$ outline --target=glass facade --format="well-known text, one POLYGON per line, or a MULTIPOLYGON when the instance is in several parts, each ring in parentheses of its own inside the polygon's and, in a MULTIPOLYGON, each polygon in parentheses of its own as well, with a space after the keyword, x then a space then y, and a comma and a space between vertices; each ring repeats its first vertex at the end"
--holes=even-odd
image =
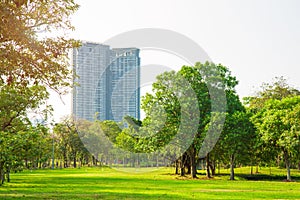
POLYGON ((121 121, 125 115, 129 115, 140 120, 140 66, 139 49, 135 48, 116 48, 112 49, 107 45, 89 42, 84 42, 80 48, 73 50, 73 72, 78 76, 74 78, 74 82, 78 85, 74 86, 72 101, 72 108, 73 116, 80 119, 94 120, 96 116, 98 120, 108 120, 121 121))

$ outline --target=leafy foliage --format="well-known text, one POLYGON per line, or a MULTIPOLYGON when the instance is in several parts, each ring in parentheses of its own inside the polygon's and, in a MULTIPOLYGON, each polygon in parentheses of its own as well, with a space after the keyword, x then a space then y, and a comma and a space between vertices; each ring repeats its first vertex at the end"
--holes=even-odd
POLYGON ((40 0, 1 0, 0 3, 0 128, 1 148, 0 171, 0 184, 4 182, 5 174, 9 177, 10 170, 12 170, 25 160, 27 166, 27 161, 34 162, 44 160, 48 152, 48 145, 42 147, 49 142, 42 125, 32 125, 32 121, 29 114, 33 112, 41 116, 40 118, 46 120, 49 113, 52 109, 45 104, 48 97, 47 89, 50 88, 61 94, 67 91, 68 87, 72 85, 73 74, 69 69, 68 50, 79 45, 77 41, 68 38, 67 32, 73 29, 70 23, 70 15, 78 9, 78 5, 72 0, 46 1, 40 0), (56 34, 50 35, 53 30, 56 34), (34 137, 38 141, 33 141, 34 137))
POLYGON ((69 68, 70 64, 68 61, 68 50, 74 47, 78 46, 78 42, 67 38, 65 33, 69 30, 73 28, 70 23, 69 17, 73 12, 77 10, 78 6, 73 0, 61 1, 49 0, 51 1, 32 0, 28 1, 12 0, 0 1, 1 20, 0 21, 0 84, 9 84, 14 83, 19 85, 40 84, 50 87, 58 92, 62 92, 61 87, 70 86, 73 76, 69 68), (55 37, 46 36, 52 31, 61 32, 63 33, 55 37))
POLYGON ((287 179, 292 180, 289 173, 290 163, 290 159, 299 153, 300 137, 299 113, 300 103, 300 96, 293 97, 286 97, 281 100, 271 99, 266 102, 262 110, 254 117, 254 121, 256 121, 256 125, 261 135, 262 140, 269 146, 278 153, 282 152, 284 157, 287 170, 288 170, 287 179))

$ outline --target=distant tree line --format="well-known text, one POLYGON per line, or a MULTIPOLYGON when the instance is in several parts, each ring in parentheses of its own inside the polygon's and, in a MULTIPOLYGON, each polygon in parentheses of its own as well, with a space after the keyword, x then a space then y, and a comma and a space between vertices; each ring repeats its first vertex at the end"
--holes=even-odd
MULTIPOLYGON (((244 98, 244 105, 240 100, 235 90, 238 81, 225 66, 207 62, 203 64, 197 62, 195 66, 183 66, 178 72, 172 71, 161 74, 153 85, 153 94, 147 93, 142 99, 142 106, 147 116, 141 121, 126 115, 120 124, 113 121, 99 121, 96 116, 94 122, 67 117, 60 122, 52 125, 51 129, 43 121, 39 123, 32 123, 29 119, 27 111, 39 107, 39 103, 48 97, 47 92, 38 86, 33 86, 28 89, 24 88, 18 92, 15 88, 7 84, 1 90, 1 98, 8 101, 1 101, 1 110, 2 128, 0 138, 1 149, 0 158, 0 169, 1 183, 10 179, 9 173, 25 169, 52 168, 60 168, 103 165, 125 167, 155 167, 168 165, 175 167, 175 173, 182 176, 190 174, 192 178, 197 177, 197 171, 199 167, 206 169, 206 176, 210 178, 216 175, 216 170, 222 168, 230 168, 230 179, 234 181, 234 169, 239 166, 250 166, 253 174, 253 167, 266 166, 286 167, 287 173, 287 180, 291 180, 290 168, 300 168, 300 135, 300 92, 294 88, 290 87, 282 77, 276 78, 273 83, 264 83, 255 96, 244 98), (193 96, 180 91, 188 91, 187 85, 182 84, 181 77, 188 81, 195 95, 199 110, 193 110, 186 113, 190 121, 184 128, 185 134, 181 137, 176 138, 185 111, 182 107, 191 107, 193 96), (221 132, 217 138, 209 138, 206 148, 212 147, 204 156, 199 154, 209 130, 212 126, 221 132), (223 91, 225 99, 219 98, 212 99, 210 90, 223 91), (15 117, 10 110, 17 109, 14 105, 17 101, 29 109, 21 108, 15 117), (212 100, 219 101, 216 105, 225 107, 224 111, 212 110, 212 100), (186 149, 181 149, 188 138, 190 133, 194 136, 186 149), (224 116, 224 125, 215 123, 224 116), (197 116, 195 112, 200 112, 199 119, 194 121, 193 117, 197 116), (197 126, 194 134, 187 129, 197 126), (170 141, 175 143, 164 148, 170 141)), ((42 111, 46 117, 51 112, 47 109, 42 111)))

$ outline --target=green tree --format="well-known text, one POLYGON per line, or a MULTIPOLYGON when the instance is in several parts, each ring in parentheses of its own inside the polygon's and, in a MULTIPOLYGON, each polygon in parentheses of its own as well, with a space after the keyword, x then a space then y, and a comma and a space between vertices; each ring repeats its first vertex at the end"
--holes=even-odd
POLYGON ((44 163, 50 158, 51 154, 51 144, 50 135, 48 130, 45 126, 41 124, 37 124, 36 126, 31 126, 26 130, 22 132, 22 139, 24 142, 23 148, 19 150, 20 155, 22 155, 21 159, 24 160, 26 169, 27 168, 41 168, 44 163))
MULTIPOLYGON (((255 131, 254 126, 250 121, 250 114, 252 113, 247 113, 245 108, 240 101, 238 96, 235 91, 226 91, 226 96, 227 102, 226 107, 226 118, 225 123, 223 128, 222 126, 222 132, 218 141, 218 142, 211 153, 210 162, 207 158, 207 172, 209 175, 209 167, 214 175, 216 166, 216 159, 220 165, 220 163, 229 164, 230 166, 230 179, 234 181, 234 168, 236 163, 246 162, 249 158, 250 161, 250 154, 253 150, 252 148, 254 143, 256 142, 256 135, 255 131)), ((215 120, 210 120, 212 121, 206 127, 210 127, 215 120)), ((219 117, 217 114, 215 117, 219 117)))
MULTIPOLYGON (((30 111, 41 111, 43 114, 43 108, 42 110, 39 108, 41 104, 45 103, 45 99, 49 96, 44 87, 40 86, 24 87, 18 87, 14 84, 9 85, 0 85, 0 114, 1 150, 2 154, 0 160, 0 175, 3 183, 4 181, 4 174, 6 169, 8 174, 9 174, 10 169, 14 167, 14 163, 18 163, 19 166, 21 160, 20 155, 26 156, 23 154, 17 154, 16 149, 20 148, 24 149, 24 141, 27 136, 27 132, 35 134, 30 127, 32 126, 27 114, 30 111)), ((35 146, 28 144, 28 148, 32 149, 35 146)))
POLYGON ((244 98, 245 104, 249 106, 250 110, 253 112, 255 112, 259 110, 264 106, 265 102, 269 100, 270 99, 275 99, 280 100, 286 97, 288 97, 300 95, 300 91, 292 87, 287 84, 287 80, 283 77, 275 77, 272 83, 263 83, 261 86, 261 90, 257 92, 255 96, 247 97, 244 98))
POLYGON ((102 132, 107 136, 112 143, 116 143, 116 139, 117 137, 122 131, 118 124, 116 122, 108 120, 103 121, 99 122, 100 127, 102 132))
POLYGON ((30 110, 32 112, 40 110, 43 114, 44 111, 41 111, 40 106, 46 103, 46 99, 48 98, 48 94, 46 90, 43 86, 21 87, 15 85, 14 83, 10 85, 0 85, 0 100, 1 98, 0 105, 0 121, 1 131, 7 131, 13 128, 14 122, 19 120, 28 121, 27 114, 30 110))
POLYGON ((264 142, 269 145, 277 151, 283 153, 284 160, 287 171, 287 180, 291 180, 290 168, 291 166, 291 158, 297 154, 299 149, 299 128, 300 130, 299 121, 299 116, 300 96, 296 96, 292 97, 287 97, 280 100, 272 99, 268 100, 265 104, 262 110, 257 113, 254 117, 254 120, 264 142))
POLYGON ((69 163, 73 160, 73 167, 76 168, 77 166, 77 162, 81 154, 85 154, 86 150, 81 140, 79 131, 74 120, 71 118, 65 118, 61 123, 57 123, 53 129, 54 133, 57 137, 59 145, 60 152, 62 156, 64 163, 64 167, 69 167, 69 163))
POLYGON ((11 168, 14 164, 19 162, 20 158, 14 154, 14 149, 22 149, 26 146, 36 157, 39 152, 32 149, 39 148, 29 140, 27 145, 25 138, 36 134, 36 130, 30 129, 31 124, 28 113, 39 110, 43 118, 47 119, 47 112, 52 110, 44 104, 49 95, 45 88, 50 88, 61 94, 72 84, 73 74, 69 69, 68 50, 79 45, 77 41, 68 38, 68 31, 73 29, 70 23, 70 15, 78 9, 78 5, 72 0, 47 1, 39 0, 4 0, 0 2, 0 11, 1 15, 0 24, 0 120, 1 148, 0 173, 2 181, 4 181, 3 174, 4 170, 11 168), (56 34, 51 34, 54 30, 56 34))
POLYGON ((250 158, 253 145, 252 140, 255 140, 256 136, 254 126, 250 120, 249 114, 243 111, 236 111, 231 114, 227 114, 224 128, 221 136, 219 142, 225 158, 226 156, 229 161, 230 167, 230 180, 234 180, 234 169, 237 162, 244 163, 250 158))
MULTIPOLYGON (((268 101, 273 99, 274 100, 281 100, 287 97, 291 97, 300 95, 300 91, 288 85, 286 79, 283 77, 276 77, 272 83, 263 83, 261 86, 261 90, 257 92, 255 96, 249 97, 244 98, 244 100, 248 110, 252 113, 254 119, 255 119, 254 123, 263 123, 262 118, 259 113, 265 106, 268 101)), ((253 159, 255 156, 255 161, 257 165, 257 173, 258 171, 258 165, 264 163, 270 166, 274 163, 275 158, 278 166, 279 166, 280 162, 280 155, 276 147, 272 144, 265 143, 262 139, 261 133, 258 132, 257 135, 258 135, 257 142, 255 145, 255 153, 253 159)))
POLYGON ((154 150, 162 148, 171 141, 173 141, 174 152, 184 150, 183 154, 179 159, 188 167, 192 177, 196 177, 196 162, 198 158, 198 152, 200 151, 203 142, 206 144, 203 152, 209 152, 214 145, 213 141, 206 138, 205 129, 211 118, 212 112, 212 101, 216 101, 214 109, 220 112, 226 112, 221 108, 226 106, 226 99, 222 97, 222 90, 225 97, 225 91, 230 91, 234 92, 234 88, 237 83, 236 78, 232 76, 228 68, 221 65, 217 65, 207 62, 203 64, 197 62, 194 67, 184 66, 177 72, 173 71, 164 73, 158 76, 156 82, 152 84, 153 94, 146 94, 142 100, 142 109, 146 112, 146 117, 143 123, 143 130, 148 129, 147 133, 152 138, 147 140, 154 150), (181 119, 188 119, 183 128, 181 119), (178 135, 179 130, 184 130, 185 134, 178 135), (215 92, 214 95, 215 99, 211 98, 211 92, 215 92), (197 109, 190 111, 190 108, 195 108, 195 101, 197 109), (184 83, 183 79, 187 81, 190 85, 184 83), (192 127, 196 127, 195 133, 192 127), (192 141, 190 144, 186 141, 192 141), (188 86, 192 87, 190 90, 188 86))

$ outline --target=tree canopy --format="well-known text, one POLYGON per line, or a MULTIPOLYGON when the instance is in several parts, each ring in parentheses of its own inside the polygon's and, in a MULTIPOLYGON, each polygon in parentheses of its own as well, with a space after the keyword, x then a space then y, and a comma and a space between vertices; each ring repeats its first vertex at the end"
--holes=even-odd
POLYGON ((45 1, 41 0, 6 0, 0 2, 0 11, 1 15, 0 26, 0 84, 11 84, 12 82, 26 86, 27 85, 37 84, 47 86, 61 93, 63 87, 71 85, 73 76, 69 68, 68 50, 79 45, 76 41, 67 37, 66 32, 73 28, 70 22, 70 16, 78 9, 78 5, 72 0, 60 1, 50 0, 45 1), (50 34, 55 30, 55 34, 50 34))
POLYGON ((9 174, 15 163, 22 161, 24 157, 14 155, 14 150, 27 147, 27 154, 36 145, 29 145, 29 140, 26 140, 27 134, 30 139, 33 135, 44 133, 40 132, 32 131, 37 125, 32 123, 30 113, 34 112, 41 116, 38 119, 44 123, 52 109, 45 104, 49 96, 48 89, 51 89, 62 95, 72 85, 73 75, 69 68, 70 64, 68 57, 69 49, 79 46, 79 42, 69 38, 67 33, 73 28, 70 22, 70 16, 78 9, 78 5, 72 0, 0 0, 0 117, 1 149, 5 147, 6 151, 1 150, 5 155, 1 154, 0 165, 0 176, 1 182, 3 182, 5 173, 9 174))
POLYGON ((258 92, 256 96, 247 98, 247 103, 251 112, 253 113, 252 120, 258 131, 258 135, 261 141, 258 146, 262 152, 263 149, 265 154, 260 156, 267 160, 273 160, 282 155, 287 171, 287 180, 291 180, 290 168, 292 159, 297 157, 299 153, 299 121, 298 123, 299 116, 297 113, 299 109, 299 99, 300 91, 288 85, 283 77, 277 77, 273 83, 265 83, 261 86, 262 90, 258 92))

